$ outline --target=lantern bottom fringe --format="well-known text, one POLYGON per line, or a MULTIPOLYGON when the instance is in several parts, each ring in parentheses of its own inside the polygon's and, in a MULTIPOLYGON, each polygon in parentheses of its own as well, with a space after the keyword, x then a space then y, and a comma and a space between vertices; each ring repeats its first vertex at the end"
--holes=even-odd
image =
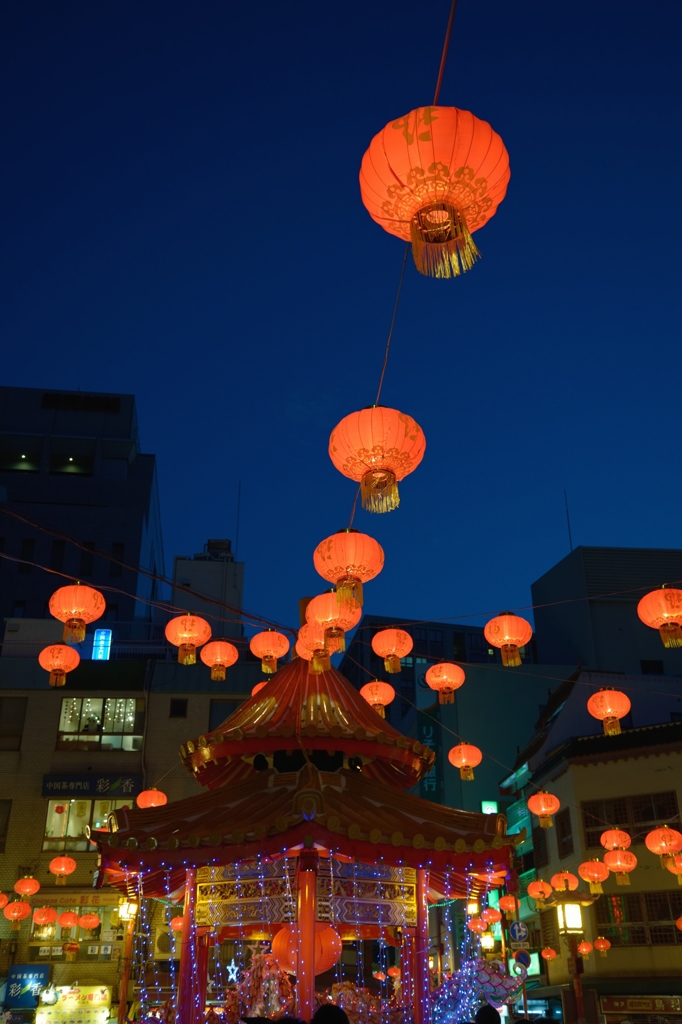
POLYGON ((522 661, 520 656, 518 647, 514 644, 506 644, 501 647, 501 652, 502 664, 507 667, 517 667, 521 665, 522 661))
POLYGON ((346 651, 345 635, 344 631, 338 627, 329 627, 324 631, 325 645, 326 650, 330 653, 342 653, 346 651))
POLYGON ((460 767, 460 777, 462 781, 474 781, 474 771, 472 767, 467 765, 463 765, 465 766, 460 767))
POLYGON ((178 650, 178 663, 184 666, 188 666, 196 664, 196 645, 187 643, 179 645, 178 650))
POLYGON ((274 674, 277 670, 277 659, 271 656, 262 657, 261 668, 262 672, 266 674, 274 674))
POLYGON ((340 578, 336 583, 337 591, 336 589, 337 603, 342 604, 357 602, 361 607, 363 604, 363 586, 360 580, 351 576, 340 578))
POLYGON ((66 883, 67 879, 65 875, 57 875, 55 880, 55 884, 61 886, 66 886, 66 883))
POLYGON ((401 665, 400 658, 395 655, 390 655, 384 659, 384 664, 386 672, 390 674, 396 674, 401 672, 401 665))
POLYGON ((453 704, 455 700, 454 691, 453 689, 448 688, 446 689, 441 689, 438 694, 439 704, 453 704))
POLYGON ((589 884, 590 894, 603 894, 603 888, 601 882, 590 882, 589 884))
POLYGON ((629 874, 623 873, 616 873, 616 880, 618 885, 625 886, 630 886, 631 885, 629 874))
POLYGON ((324 672, 330 671, 331 665, 328 651, 321 650, 315 652, 310 662, 310 670, 311 674, 321 674, 324 672))
POLYGON ((417 270, 423 275, 441 279, 448 279, 456 277, 472 268, 475 262, 481 255, 475 244, 469 231, 463 214, 450 204, 442 202, 435 202, 417 211, 411 222, 412 253, 417 270))
POLYGON ((539 815, 539 821, 540 827, 544 829, 548 829, 553 827, 553 821, 551 815, 539 815))
POLYGON ((398 488, 395 475, 391 470, 374 469, 364 474, 361 481, 362 506, 366 511, 374 513, 384 513, 389 512, 397 508, 400 502, 398 488))
POLYGON ((680 886, 682 886, 682 874, 678 874, 676 875, 677 879, 677 884, 680 886))
POLYGON ((65 671, 61 669, 54 669, 49 676, 49 685, 53 687, 60 687, 65 685, 66 675, 65 671))
POLYGON ((385 706, 381 704, 371 704, 373 710, 381 717, 385 719, 386 715, 385 714, 385 706))
POLYGON ((678 623, 670 623, 663 624, 659 629, 659 633, 664 646, 669 649, 682 647, 682 626, 678 623))
POLYGON ((224 681, 226 678, 226 666, 218 664, 214 664, 211 669, 211 675, 210 677, 212 681, 224 681))
POLYGON ((621 735, 621 727, 620 720, 615 717, 606 717, 603 721, 604 734, 610 736, 621 735))
POLYGON ((75 617, 64 622, 63 635, 63 642, 70 643, 84 642, 86 635, 86 624, 84 620, 75 617))
POLYGON ((673 863, 673 854, 664 853, 659 855, 660 859, 660 865, 662 869, 667 869, 669 864, 673 863))

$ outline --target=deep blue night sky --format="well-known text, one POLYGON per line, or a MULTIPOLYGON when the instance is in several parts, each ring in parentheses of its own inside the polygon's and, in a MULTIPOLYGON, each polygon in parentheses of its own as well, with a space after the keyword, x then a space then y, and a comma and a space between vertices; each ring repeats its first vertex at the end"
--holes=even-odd
MULTIPOLYGON (((310 560, 315 543, 347 523, 355 486, 334 470, 325 451, 330 430, 342 416, 373 401, 404 248, 372 222, 361 204, 356 177, 364 148, 385 123, 432 99, 449 0, 299 0, 294 3, 154 0, 56 4, 6 0, 2 14, 3 174, 3 383, 14 385, 136 393, 144 451, 157 453, 168 572, 173 554, 197 552, 209 536, 234 538, 238 481, 243 482, 239 558, 246 560, 247 608, 295 624, 297 597, 323 588, 310 560)), ((366 591, 366 610, 414 618, 456 618, 529 604, 529 584, 569 551, 562 491, 568 489, 575 545, 680 546, 680 238, 682 233, 679 46, 682 10, 678 0, 583 0, 561 5, 541 0, 460 0, 441 102, 470 109, 500 132, 510 153, 513 180, 495 219, 475 236, 484 259, 462 279, 443 283, 419 277, 410 259, 382 401, 412 414, 427 434, 426 460, 401 487, 402 506, 387 516, 358 515, 356 523, 386 547, 387 568, 366 591)))

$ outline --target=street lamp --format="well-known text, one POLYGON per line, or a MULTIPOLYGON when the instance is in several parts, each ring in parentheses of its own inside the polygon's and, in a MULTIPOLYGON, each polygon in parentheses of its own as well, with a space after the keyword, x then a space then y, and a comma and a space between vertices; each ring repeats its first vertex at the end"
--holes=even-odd
POLYGON ((130 921, 134 920, 138 912, 138 903, 130 900, 122 900, 119 904, 118 910, 120 919, 126 921, 130 921))
POLYGON ((557 912, 558 924, 559 932, 563 935, 569 935, 582 934, 584 930, 582 919, 581 905, 577 903, 559 903, 556 908, 557 912))
POLYGON ((495 941, 494 934, 490 931, 486 931, 481 934, 480 939, 481 948, 489 951, 494 949, 495 941))

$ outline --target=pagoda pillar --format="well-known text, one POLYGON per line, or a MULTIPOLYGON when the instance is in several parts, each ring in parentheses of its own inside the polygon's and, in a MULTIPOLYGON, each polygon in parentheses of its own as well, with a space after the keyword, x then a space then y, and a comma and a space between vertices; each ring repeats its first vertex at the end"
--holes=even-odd
POLYGON ((196 869, 187 867, 185 874, 185 891, 178 989, 177 1014, 177 1024, 196 1024, 203 1019, 203 1003, 200 1007, 199 976, 197 958, 197 938, 195 916, 196 894, 196 869))
POLYGON ((197 964, 198 1002, 201 1012, 201 1016, 196 1019, 195 1024, 203 1021, 207 990, 208 978, 209 957, 212 935, 210 929, 197 929, 197 964))
POLYGON ((313 849, 302 849, 299 856, 298 891, 298 905, 296 993, 298 1016, 306 1021, 310 1021, 315 1011, 315 945, 317 906, 317 883, 318 853, 313 849))
POLYGON ((417 923, 415 939, 414 978, 414 1024, 431 1024, 429 956, 428 884, 429 872, 424 869, 417 869, 417 923))

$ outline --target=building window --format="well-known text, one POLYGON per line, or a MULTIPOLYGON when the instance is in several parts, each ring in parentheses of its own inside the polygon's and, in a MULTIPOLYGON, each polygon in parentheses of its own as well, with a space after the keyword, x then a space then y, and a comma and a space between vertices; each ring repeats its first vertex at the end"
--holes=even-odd
POLYGON ((20 750, 27 705, 27 697, 2 697, 0 701, 0 750, 20 750))
POLYGON ((532 838, 535 868, 538 869, 545 867, 549 864, 548 846, 547 839, 547 831, 539 827, 532 828, 532 838))
POLYGON ((26 601, 21 600, 13 602, 12 613, 12 618, 24 618, 26 614, 26 601))
POLYGON ((106 828, 109 814, 119 808, 131 808, 134 803, 134 798, 114 800, 108 799, 91 800, 78 798, 70 799, 65 797, 47 801, 48 805, 43 844, 43 850, 76 850, 85 851, 91 849, 86 833, 86 828, 106 828))
POLYGON ((219 699, 210 701, 209 720, 209 731, 216 729, 234 712, 241 702, 238 700, 226 700, 219 699))
POLYGON ((122 564, 124 557, 125 545, 121 542, 116 542, 112 544, 112 557, 116 561, 110 561, 109 566, 109 577, 118 577, 122 576, 123 567, 122 564))
POLYGON ((84 577, 92 576, 93 572, 95 541, 85 541, 81 552, 79 576, 84 577))
POLYGON ((0 853, 4 853, 9 828, 9 824, 12 802, 11 800, 4 799, 0 801, 0 853))
POLYGON ((439 656, 443 654, 443 630, 429 630, 429 648, 431 654, 439 656))
POLYGON ((187 718, 188 702, 188 698, 170 698, 169 717, 172 718, 187 718))
POLYGON ((574 853, 574 847, 570 811, 568 807, 556 814, 554 819, 559 859, 563 859, 574 853))
POLYGON ((680 819, 677 798, 675 791, 604 800, 585 801, 581 804, 585 837, 585 843, 588 848, 601 848, 600 839, 602 832, 609 828, 623 829, 631 834, 634 843, 642 842, 645 835, 655 827, 665 824, 679 823, 680 819))
POLYGON ((682 913, 682 891, 669 890, 662 892, 655 892, 620 895, 604 894, 595 904, 598 931, 611 941, 613 946, 637 945, 665 945, 682 944, 682 933, 675 927, 675 921, 682 913))
POLYGON ((63 697, 62 703, 57 744, 57 750, 70 750, 89 751, 94 750, 111 751, 115 750, 138 751, 142 749, 145 709, 144 698, 121 698, 63 697))
POLYGON ((34 538, 24 538, 22 541, 20 555, 21 562, 19 563, 18 570, 21 573, 30 573, 32 568, 31 564, 34 558, 36 542, 34 538))
POLYGON ((61 572, 63 568, 65 551, 65 541, 56 539, 54 541, 53 539, 50 560, 50 569, 57 572, 61 572))

